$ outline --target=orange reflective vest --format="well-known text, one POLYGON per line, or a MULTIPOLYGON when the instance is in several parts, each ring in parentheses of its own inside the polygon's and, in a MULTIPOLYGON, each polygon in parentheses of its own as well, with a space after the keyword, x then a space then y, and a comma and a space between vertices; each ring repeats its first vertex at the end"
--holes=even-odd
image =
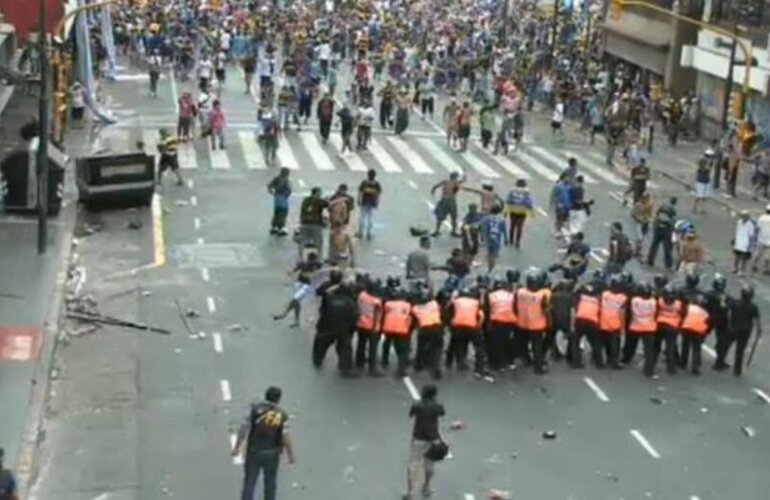
POLYGON ((432 300, 423 304, 417 304, 412 306, 412 314, 416 319, 418 328, 423 329, 433 328, 442 325, 440 306, 436 300, 432 300))
POLYGON ((382 330, 385 335, 396 336, 408 336, 411 331, 411 304, 403 300, 393 300, 384 302, 383 309, 382 330))
POLYGON ((480 304, 478 299, 467 297, 458 297, 452 301, 454 313, 451 322, 451 327, 461 328, 476 329, 480 328, 481 321, 480 316, 480 304))
POLYGON ((488 296, 489 313, 490 315, 489 319, 493 323, 505 325, 515 325, 517 320, 514 310, 514 294, 508 290, 502 289, 491 292, 488 296))
POLYGON ((516 314, 519 327, 524 330, 534 332, 543 332, 547 329, 548 323, 546 312, 546 301, 549 294, 549 290, 543 289, 533 292, 526 288, 521 288, 517 290, 516 303, 516 314))
POLYGON ((681 325, 681 329, 686 332, 694 334, 702 337, 706 336, 709 330, 709 313, 702 307, 696 304, 691 304, 687 306, 685 315, 681 325))
POLYGON ((588 322, 598 326, 599 318, 600 302, 598 297, 592 295, 582 294, 579 297, 575 313, 575 319, 581 321, 588 322))
POLYGON ((663 325, 673 328, 679 328, 681 323, 682 304, 680 300, 676 300, 672 303, 666 303, 662 298, 658 300, 658 309, 657 322, 659 326, 663 325))
POLYGON ((372 295, 365 291, 362 291, 358 297, 359 317, 355 327, 361 330, 374 331, 376 326, 376 317, 378 312, 382 307, 382 300, 372 295))
POLYGON ((625 306, 627 302, 627 295, 620 293, 614 293, 610 291, 604 291, 601 295, 601 303, 599 319, 599 329, 606 332, 619 332, 623 327, 625 323, 625 306))
POLYGON ((657 329, 656 312, 657 314, 657 304, 655 298, 650 298, 646 299, 641 297, 634 297, 631 301, 631 318, 629 328, 631 332, 639 334, 646 334, 655 333, 657 329))

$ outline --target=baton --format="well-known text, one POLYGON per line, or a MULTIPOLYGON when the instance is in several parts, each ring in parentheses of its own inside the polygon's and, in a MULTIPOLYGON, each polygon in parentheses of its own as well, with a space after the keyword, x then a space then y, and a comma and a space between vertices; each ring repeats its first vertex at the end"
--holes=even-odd
POLYGON ((747 360, 746 366, 748 367, 752 364, 755 352, 761 339, 761 335, 756 335, 750 351, 747 360))

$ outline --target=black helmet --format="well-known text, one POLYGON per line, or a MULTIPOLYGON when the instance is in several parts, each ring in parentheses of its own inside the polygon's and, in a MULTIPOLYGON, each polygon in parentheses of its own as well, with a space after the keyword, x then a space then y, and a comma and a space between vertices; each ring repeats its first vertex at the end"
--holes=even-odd
POLYGON ((509 285, 517 284, 519 282, 520 278, 520 272, 516 269, 510 269, 506 271, 506 281, 507 281, 509 285))
POLYGON ((646 282, 639 283, 637 288, 639 295, 643 297, 644 298, 650 298, 652 294, 652 287, 649 282, 644 281, 646 282))
POLYGON ((386 280, 386 284, 387 288, 392 289, 394 289, 400 287, 401 282, 399 277, 393 275, 389 275, 386 280))
POLYGON ((369 279, 369 280, 366 284, 366 290, 369 294, 376 295, 380 294, 382 291, 382 280, 379 278, 369 279))
POLYGON ((530 271, 526 273, 525 281, 526 287, 532 291, 535 291, 538 287, 538 277, 535 271, 530 271))
POLYGON ((725 291, 727 286, 727 281, 725 277, 720 273, 716 273, 713 278, 712 285, 713 290, 720 292, 725 291))
POLYGON ((342 282, 343 276, 343 272, 339 269, 332 269, 330 272, 329 277, 329 281, 333 284, 338 284, 342 282))
POLYGON ((463 288, 459 290, 459 296, 464 297, 473 297, 474 295, 473 291, 471 288, 467 287, 463 287, 463 288))
POLYGON ((668 283, 668 279, 665 275, 661 274, 658 274, 654 276, 653 281, 655 287, 659 289, 666 287, 668 283))
POLYGON ((605 281, 607 277, 605 272, 601 269, 595 269, 593 273, 593 279, 596 281, 605 281))
POLYGON ((507 281, 498 276, 496 276, 493 280, 492 288, 496 290, 504 289, 508 287, 509 285, 507 281))
POLYGON ((481 274, 477 276, 476 283, 479 288, 488 288, 490 284, 490 279, 489 275, 485 274, 481 274))
POLYGON ((700 279, 699 275, 694 273, 688 273, 685 278, 685 286, 688 288, 693 289, 698 287, 700 279))
POLYGON ((676 291, 672 284, 668 284, 663 288, 663 292, 662 295, 664 299, 664 300, 671 301, 675 300, 676 296, 676 291))
POLYGON ((367 284, 370 280, 370 276, 367 272, 359 271, 360 272, 356 272, 355 279, 355 283, 359 285, 366 286, 367 284))
POLYGON ((614 292, 618 292, 621 288, 623 283, 622 281, 622 277, 619 275, 612 275, 609 279, 609 288, 614 292))
POLYGON ((748 302, 752 300, 754 296, 755 292, 753 285, 748 283, 744 283, 741 288, 740 294, 741 300, 748 302))
POLYGON ((629 271, 625 270, 620 274, 620 280, 624 285, 628 285, 633 284, 634 280, 633 274, 629 271))

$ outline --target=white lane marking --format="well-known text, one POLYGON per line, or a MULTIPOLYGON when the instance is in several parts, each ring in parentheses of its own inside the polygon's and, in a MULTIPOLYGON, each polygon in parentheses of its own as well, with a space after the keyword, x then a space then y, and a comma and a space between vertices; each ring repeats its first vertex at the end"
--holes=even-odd
POLYGON ((388 137, 387 139, 394 148, 406 161, 407 165, 413 169, 416 173, 423 174, 434 174, 433 170, 422 157, 419 152, 414 149, 405 139, 393 137, 388 137))
POLYGON ((376 141, 372 138, 369 143, 368 150, 382 167, 385 172, 394 173, 402 172, 402 168, 398 164, 395 158, 376 141))
POLYGON ((201 226, 201 221, 199 217, 195 217, 193 223, 194 221, 194 226, 195 230, 199 230, 201 226))
POLYGON ((763 400, 767 403, 770 404, 770 396, 761 389, 757 388, 752 389, 752 390, 759 398, 763 400))
POLYGON ((606 393, 602 390, 594 380, 589 377, 584 377, 584 381, 588 386, 595 394, 598 399, 603 402, 609 402, 609 398, 606 393))
POLYGON ((210 276, 209 269, 205 267, 203 268, 201 268, 201 277, 204 282, 209 282, 210 280, 210 276))
POLYGON ((210 296, 206 298, 207 307, 210 313, 212 314, 216 312, 216 303, 214 298, 210 296))
MULTIPOLYGON (((459 153, 471 166, 475 170, 482 176, 486 178, 495 179, 502 177, 486 163, 487 162, 477 155, 469 150, 463 153, 459 153)), ((527 173, 517 167, 518 173, 510 172, 518 178, 529 179, 530 177, 527 173)))
POLYGON ((222 398, 223 402, 228 402, 232 400, 232 394, 230 384, 227 379, 221 379, 220 382, 220 386, 222 398))
POLYGON ((428 138, 418 138, 417 141, 428 153, 432 157, 444 168, 451 173, 452 172, 463 172, 463 167, 449 154, 446 151, 442 145, 438 144, 433 140, 428 138))
POLYGON ((202 238, 197 238, 197 240, 196 241, 198 245, 203 245, 204 243, 204 239, 202 238))
POLYGON ((467 494, 464 494, 464 500, 475 500, 475 495, 469 493, 465 493, 467 494))
POLYGON ((716 358, 716 351, 710 346, 704 343, 702 345, 702 349, 708 356, 712 358, 716 358))
POLYGON ((603 264, 605 263, 605 259, 597 254, 596 252, 592 251, 591 250, 590 256, 596 261, 601 264, 603 264))
POLYGON ((624 200, 623 195, 615 191, 610 191, 609 193, 610 197, 611 197, 622 204, 624 200))
POLYGON ((151 130, 144 130, 142 134, 142 140, 144 144, 144 151, 148 154, 153 156, 157 154, 157 146, 159 138, 157 131, 151 130))
POLYGON ((699 497, 695 495, 691 495, 690 498, 690 500, 700 500, 700 497, 699 497))
POLYGON ((608 249, 603 247, 597 249, 603 256, 608 257, 610 253, 608 249))
POLYGON ((192 179, 188 179, 187 184, 189 189, 194 189, 194 180, 192 179))
POLYGON ((540 207, 535 207, 535 210, 542 216, 547 218, 549 215, 547 211, 540 207))
POLYGON ((656 459, 660 459, 660 455, 650 443, 642 434, 639 430, 635 429, 631 429, 630 432, 631 434, 637 441, 652 457, 656 459))
MULTIPOLYGON (((237 441, 237 435, 234 433, 230 433, 229 437, 230 445, 230 452, 234 448, 237 441)), ((232 463, 235 465, 243 465, 244 463, 243 455, 239 454, 238 456, 232 457, 232 463)))
POLYGON ((222 149, 212 149, 209 144, 208 150, 210 155, 211 165, 212 169, 222 170, 226 170, 231 168, 231 163, 226 151, 222 149))
POLYGON ((307 131, 299 132, 300 138, 302 143, 309 153, 313 163, 318 170, 325 171, 335 170, 335 166, 324 147, 319 138, 315 133, 307 131))
POLYGON ((419 393, 413 381, 409 376, 405 376, 402 380, 407 389, 411 396, 414 401, 419 401, 420 397, 419 393))
POLYGON ((239 141, 246 161, 246 166, 248 170, 265 169, 268 168, 264 162, 264 156, 257 142, 254 132, 246 131, 239 131, 238 134, 239 141))
POLYGON ((605 167, 596 164, 582 155, 573 151, 569 153, 569 154, 578 160, 578 171, 580 171, 582 167, 591 171, 593 174, 611 184, 618 186, 627 186, 629 181, 622 179, 618 176, 606 170, 605 167))
POLYGON ((179 159, 179 165, 181 169, 188 169, 190 170, 198 168, 198 165, 196 153, 193 144, 184 144, 178 149, 179 159))
POLYGON ((298 183, 301 188, 305 188, 306 186, 306 182, 302 179, 298 179, 298 183))
POLYGON ((178 91, 175 79, 175 73, 172 65, 169 69, 169 74, 172 98, 174 102, 174 111, 177 115, 179 112, 179 98, 178 91))
POLYGON ((337 134, 332 134, 330 137, 330 142, 337 152, 337 156, 346 164, 351 171, 360 172, 366 172, 368 168, 361 158, 357 154, 350 151, 346 152, 343 156, 341 152, 342 144, 342 138, 337 134))
MULTIPOLYGON (((546 179, 552 182, 558 180, 560 174, 558 174, 546 166, 540 161, 523 151, 519 150, 513 155, 524 161, 524 165, 531 169, 546 179)), ((513 163, 512 159, 505 156, 494 157, 499 161, 507 161, 513 163)))
POLYGON ((214 350, 218 353, 222 353, 223 351, 223 343, 221 334, 215 331, 212 335, 214 350))
POLYGON ((197 197, 195 196, 191 196, 190 199, 190 204, 194 207, 196 207, 198 203, 197 202, 197 197))
POLYGON ((410 179, 407 181, 409 186, 413 189, 418 189, 418 186, 416 182, 410 179))
POLYGON ((426 200, 426 203, 430 211, 434 211, 436 206, 432 201, 426 200))
POLYGON ((292 150, 291 145, 288 140, 284 140, 282 144, 281 143, 277 149, 277 156, 279 167, 285 167, 291 170, 299 170, 299 165, 297 159, 292 150))
MULTIPOLYGON (((529 149, 545 159, 551 162, 559 172, 563 171, 568 166, 568 158, 562 158, 552 153, 545 148, 540 146, 528 146, 529 149)), ((584 177, 586 184, 598 184, 597 180, 580 169, 580 164, 578 167, 579 173, 584 177)), ((572 154, 568 154, 568 156, 576 156, 572 154)))

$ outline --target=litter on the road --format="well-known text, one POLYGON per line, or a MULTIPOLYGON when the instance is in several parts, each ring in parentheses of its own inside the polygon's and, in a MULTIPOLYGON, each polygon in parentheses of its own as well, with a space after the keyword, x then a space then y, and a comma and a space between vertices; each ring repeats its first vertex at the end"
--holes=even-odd
POLYGON ((132 220, 127 223, 127 227, 130 229, 134 230, 138 230, 142 228, 143 224, 140 220, 132 220))
POLYGON ((89 323, 94 323, 125 327, 145 331, 167 335, 171 333, 169 330, 144 324, 104 315, 73 312, 68 312, 66 317, 89 323))
POLYGON ((506 500, 511 499, 511 492, 507 490, 503 490, 491 489, 489 493, 489 500, 506 500))
POLYGON ((544 439, 549 440, 555 440, 557 436, 556 432, 552 430, 545 430, 542 435, 544 439))
POLYGON ((663 399, 656 396, 651 396, 649 399, 651 402, 657 405, 661 405, 665 404, 666 401, 663 399))
POLYGON ((461 430, 465 428, 466 427, 466 423, 464 421, 460 420, 455 420, 450 423, 449 429, 450 427, 450 430, 461 430))
POLYGON ((248 327, 238 323, 234 324, 232 324, 226 327, 228 331, 233 332, 240 332, 248 330, 248 327))
POLYGON ((192 309, 188 309, 185 313, 179 300, 175 298, 175 304, 180 318, 184 326, 188 333, 191 338, 197 338, 197 334, 192 328, 188 320, 190 318, 194 318, 199 317, 199 313, 192 309))
POLYGON ((745 435, 749 438, 751 438, 755 437, 756 433, 756 431, 754 427, 750 426, 743 426, 741 429, 744 434, 745 435))

